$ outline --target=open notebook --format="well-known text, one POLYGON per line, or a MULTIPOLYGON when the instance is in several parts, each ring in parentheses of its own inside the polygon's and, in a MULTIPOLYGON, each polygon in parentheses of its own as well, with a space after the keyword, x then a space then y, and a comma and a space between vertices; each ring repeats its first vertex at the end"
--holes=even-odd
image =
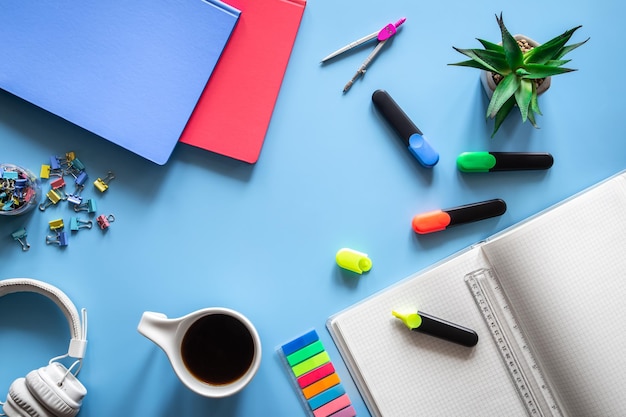
POLYGON ((329 318, 327 326, 373 416, 420 416, 480 415, 484 416, 555 415, 588 417, 625 415, 626 401, 623 391, 626 369, 626 334, 623 323, 626 312, 626 175, 624 171, 571 198, 460 253, 408 278, 329 318), (475 330, 479 336, 478 344, 472 349, 409 330, 400 320, 392 316, 391 311, 416 309, 475 330), (517 329, 506 325, 512 319, 520 325, 517 329), (503 301, 510 307, 501 310, 503 301))

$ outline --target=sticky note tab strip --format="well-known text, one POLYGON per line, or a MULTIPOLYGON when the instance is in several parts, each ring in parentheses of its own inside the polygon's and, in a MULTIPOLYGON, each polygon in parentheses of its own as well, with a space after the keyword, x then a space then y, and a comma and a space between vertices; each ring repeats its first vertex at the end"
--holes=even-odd
POLYGON ((312 330, 307 333, 285 344, 279 348, 279 352, 283 357, 290 376, 294 383, 301 399, 311 417, 355 417, 356 413, 336 371, 316 331, 312 330))

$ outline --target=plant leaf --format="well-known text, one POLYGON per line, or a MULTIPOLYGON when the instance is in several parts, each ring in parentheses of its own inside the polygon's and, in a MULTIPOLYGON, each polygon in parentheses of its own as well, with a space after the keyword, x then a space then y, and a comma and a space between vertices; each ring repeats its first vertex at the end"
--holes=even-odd
POLYGON ((489 68, 474 60, 466 60, 468 61, 464 61, 456 63, 451 63, 447 65, 454 66, 463 66, 468 67, 475 68, 488 71, 492 71, 493 70, 489 68))
MULTIPOLYGON (((531 101, 530 106, 531 112, 529 115, 529 120, 532 116, 534 120, 534 113, 536 113, 540 115, 542 114, 540 110, 538 102, 537 87, 535 82, 532 82, 532 88, 533 92, 531 101)), ((533 123, 533 121, 531 118, 531 123, 533 123)))
POLYGON ((514 37, 510 34, 508 30, 505 26, 501 14, 500 17, 496 16, 497 22, 500 27, 502 36, 502 45, 504 50, 504 54, 507 62, 510 68, 514 70, 523 65, 524 61, 524 56, 517 42, 514 37))
POLYGON ((467 56, 484 66, 489 71, 500 73, 506 73, 510 72, 508 65, 503 54, 494 51, 478 49, 463 49, 452 47, 457 51, 467 56))
POLYGON ((527 64, 525 67, 529 74, 523 75, 523 78, 528 79, 536 79, 545 78, 549 76, 558 75, 570 72, 575 71, 574 69, 565 68, 561 67, 556 67, 539 64, 527 64))
POLYGON ((572 59, 569 59, 565 60, 552 60, 548 61, 543 65, 549 66, 558 67, 566 64, 570 62, 571 60, 572 59))
POLYGON ((587 39, 581 42, 574 44, 568 45, 563 47, 559 53, 555 57, 555 59, 560 59, 565 55, 573 50, 586 43, 590 38, 587 38, 587 39))
POLYGON ((483 46, 486 50, 490 50, 504 54, 504 49, 502 45, 497 44, 481 39, 477 39, 483 46))
POLYGON ((531 123, 534 128, 539 128, 539 127, 536 122, 534 112, 533 114, 532 109, 528 114, 528 119, 530 123, 531 123))
POLYGON ((501 125, 515 105, 515 101, 514 97, 510 97, 502 106, 496 115, 494 121, 494 128, 493 132, 491 136, 493 138, 496 133, 501 125))
POLYGON ((520 85, 520 80, 513 72, 502 79, 495 90, 490 101, 487 111, 487 117, 494 118, 501 108, 507 101, 507 100, 513 96, 520 85))
POLYGON ((566 43, 571 37, 574 32, 582 26, 577 26, 550 40, 532 49, 524 54, 524 62, 528 64, 543 64, 549 60, 560 59, 564 54, 561 53, 566 43))
POLYGON ((515 92, 515 100, 519 108, 523 123, 527 120, 532 99, 533 91, 533 81, 522 79, 520 82, 520 86, 515 92))

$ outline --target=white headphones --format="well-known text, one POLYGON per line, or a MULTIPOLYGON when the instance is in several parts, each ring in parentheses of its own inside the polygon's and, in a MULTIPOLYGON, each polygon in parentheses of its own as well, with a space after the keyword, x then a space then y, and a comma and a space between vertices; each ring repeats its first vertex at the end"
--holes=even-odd
POLYGON ((14 292, 32 292, 46 296, 58 305, 68 320, 71 336, 68 353, 51 359, 47 366, 29 372, 26 377, 19 378, 12 383, 5 403, 1 403, 3 414, 8 417, 73 417, 78 414, 84 397, 87 393, 86 389, 76 377, 81 367, 87 344, 86 335, 87 329, 86 310, 82 309, 82 324, 77 310, 70 300, 62 291, 51 285, 37 280, 22 278, 0 280, 0 297, 14 292), (68 357, 77 359, 68 369, 57 360, 68 357), (76 367, 73 374, 71 370, 76 367))

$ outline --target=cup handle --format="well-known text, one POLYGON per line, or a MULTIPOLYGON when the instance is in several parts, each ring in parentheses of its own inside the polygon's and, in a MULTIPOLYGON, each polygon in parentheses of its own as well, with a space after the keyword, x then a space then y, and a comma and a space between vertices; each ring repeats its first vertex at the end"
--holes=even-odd
POLYGON ((156 344, 167 354, 170 350, 170 346, 172 343, 173 333, 175 332, 179 321, 168 319, 166 315, 161 313, 147 311, 143 313, 137 328, 138 332, 156 344))

